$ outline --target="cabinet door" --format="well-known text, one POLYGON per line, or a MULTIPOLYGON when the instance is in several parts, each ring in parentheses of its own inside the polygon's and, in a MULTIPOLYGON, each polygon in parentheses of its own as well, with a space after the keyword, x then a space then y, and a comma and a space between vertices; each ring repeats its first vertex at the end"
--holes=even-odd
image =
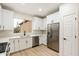
POLYGON ((47 36, 43 36, 43 35, 39 37, 39 43, 42 44, 47 45, 47 36))
POLYGON ((36 26, 36 24, 35 20, 32 20, 32 30, 35 30, 36 26))
POLYGON ((28 42, 26 38, 22 38, 22 40, 21 38, 19 42, 20 48, 20 50, 22 50, 26 48, 27 48, 27 44, 28 42))
POLYGON ((45 19, 41 19, 40 18, 39 23, 40 30, 47 30, 46 25, 47 20, 45 19))
POLYGON ((34 29, 32 30, 38 30, 39 26, 39 21, 37 20, 33 20, 32 24, 33 24, 32 28, 34 29))
POLYGON ((43 36, 43 44, 47 45, 47 36, 45 36, 47 35, 43 36))
POLYGON ((20 49, 19 43, 19 39, 14 39, 15 41, 15 51, 19 51, 20 49))
POLYGON ((32 38, 28 38, 28 41, 27 46, 28 44, 27 48, 28 48, 32 47, 32 38))
POLYGON ((38 21, 38 30, 43 30, 43 24, 44 24, 42 19, 41 19, 39 20, 38 21))
POLYGON ((2 12, 0 7, 0 30, 2 30, 2 12))
POLYGON ((47 30, 47 19, 44 19, 43 22, 43 30, 47 30))
POLYGON ((39 36, 39 44, 43 44, 42 36, 39 36))
POLYGON ((67 56, 78 55, 78 42, 77 44, 78 40, 75 38, 76 34, 76 25, 75 14, 70 14, 72 15, 64 16, 63 20, 64 18, 64 52, 63 52, 65 56, 67 56))
POLYGON ((40 18, 34 18, 32 25, 33 23, 33 30, 41 30, 43 26, 42 25, 42 19, 40 18))
POLYGON ((12 30, 13 28, 13 22, 14 24, 13 17, 13 12, 3 9, 2 10, 2 16, 3 22, 2 20, 3 25, 3 29, 6 30, 12 30))
POLYGON ((14 52, 15 50, 15 46, 14 43, 15 45, 15 40, 14 39, 10 39, 10 53, 14 52))

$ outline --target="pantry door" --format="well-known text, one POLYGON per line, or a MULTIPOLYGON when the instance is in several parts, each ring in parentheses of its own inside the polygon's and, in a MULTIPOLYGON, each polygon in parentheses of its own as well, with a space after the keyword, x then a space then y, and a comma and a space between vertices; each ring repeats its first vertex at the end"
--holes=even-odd
POLYGON ((76 32, 76 19, 75 14, 69 14, 71 15, 67 15, 63 17, 64 24, 63 22, 64 26, 63 29, 64 27, 64 36, 63 40, 64 44, 64 53, 63 51, 64 56, 68 56, 77 55, 78 50, 77 52, 77 47, 78 43, 77 45, 76 32))

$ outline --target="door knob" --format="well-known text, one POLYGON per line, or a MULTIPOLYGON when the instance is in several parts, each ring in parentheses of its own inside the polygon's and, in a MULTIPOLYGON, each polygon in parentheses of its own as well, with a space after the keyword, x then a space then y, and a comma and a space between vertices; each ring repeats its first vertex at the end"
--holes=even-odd
POLYGON ((66 40, 66 38, 63 39, 66 40))

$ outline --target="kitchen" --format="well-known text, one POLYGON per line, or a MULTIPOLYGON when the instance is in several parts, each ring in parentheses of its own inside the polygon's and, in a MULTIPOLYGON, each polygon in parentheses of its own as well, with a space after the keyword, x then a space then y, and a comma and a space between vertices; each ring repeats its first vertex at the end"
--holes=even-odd
POLYGON ((69 4, 63 3, 65 4, 59 3, 28 3, 30 4, 26 3, 1 3, 0 6, 0 55, 7 56, 70 56, 68 55, 75 56, 73 55, 78 56, 79 54, 78 49, 79 51, 78 41, 79 43, 78 39, 78 17, 79 19, 78 15, 79 15, 78 11, 79 11, 77 7, 78 7, 79 4, 69 4), (66 39, 73 39, 71 40, 67 41, 69 40, 66 39), (64 21, 62 20, 65 19, 64 21), (65 20, 68 19, 67 21, 65 20), (76 19, 77 21, 75 21, 76 19), (74 40, 75 39, 77 40, 74 40))

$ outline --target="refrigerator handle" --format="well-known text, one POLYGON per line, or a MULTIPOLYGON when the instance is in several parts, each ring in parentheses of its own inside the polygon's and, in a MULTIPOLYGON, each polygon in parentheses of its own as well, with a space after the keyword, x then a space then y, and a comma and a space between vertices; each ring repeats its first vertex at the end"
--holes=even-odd
POLYGON ((52 34, 50 34, 51 39, 52 38, 52 34))
POLYGON ((48 37, 52 38, 52 33, 48 32, 47 35, 48 37))

